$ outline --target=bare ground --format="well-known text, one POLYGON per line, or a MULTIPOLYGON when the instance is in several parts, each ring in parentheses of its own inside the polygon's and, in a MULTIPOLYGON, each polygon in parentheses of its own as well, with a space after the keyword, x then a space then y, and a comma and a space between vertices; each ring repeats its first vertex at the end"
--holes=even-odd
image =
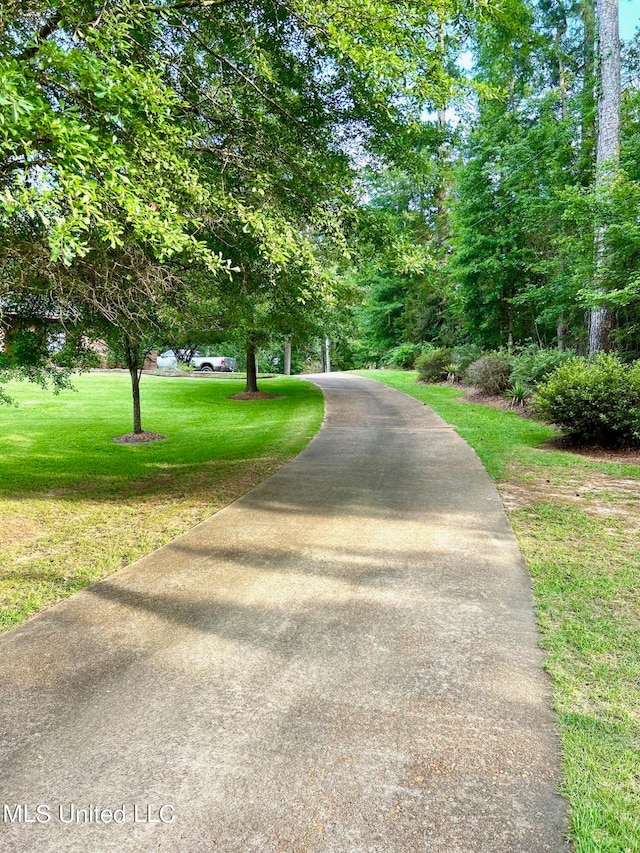
POLYGON ((244 391, 230 396, 229 399, 241 401, 251 401, 266 400, 283 399, 283 395, 276 395, 261 391, 253 392, 248 392, 244 391))
POLYGON ((138 444, 164 440, 167 436, 149 431, 144 431, 140 433, 128 433, 120 436, 114 437, 113 441, 120 444, 138 444))

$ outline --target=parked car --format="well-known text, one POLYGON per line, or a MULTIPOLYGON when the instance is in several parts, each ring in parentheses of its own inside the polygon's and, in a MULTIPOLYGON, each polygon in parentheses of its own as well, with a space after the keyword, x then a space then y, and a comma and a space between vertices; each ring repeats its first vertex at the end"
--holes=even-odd
POLYGON ((237 372, 237 363, 235 358, 225 357, 213 357, 207 356, 203 357, 195 356, 190 363, 195 369, 204 372, 237 372))
POLYGON ((157 368, 161 369, 164 368, 177 368, 178 360, 174 351, 173 350, 169 350, 157 356, 156 364, 157 368))
MULTIPOLYGON (((157 368, 161 369, 165 368, 170 369, 177 369, 179 360, 176 352, 172 350, 168 350, 157 357, 156 364, 157 368)), ((200 353, 196 352, 193 358, 199 357, 200 353)), ((178 352, 182 355, 182 350, 178 352)))

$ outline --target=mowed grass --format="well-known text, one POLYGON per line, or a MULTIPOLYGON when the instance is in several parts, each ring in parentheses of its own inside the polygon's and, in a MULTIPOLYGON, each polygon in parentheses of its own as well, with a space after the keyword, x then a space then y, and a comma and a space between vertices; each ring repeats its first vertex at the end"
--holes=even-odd
POLYGON ((17 383, 7 388, 20 406, 0 408, 0 629, 15 625, 29 615, 112 572, 165 543, 245 493, 305 447, 321 425, 323 414, 322 394, 308 382, 284 377, 262 381, 261 388, 283 398, 248 402, 229 400, 229 396, 244 389, 243 380, 194 379, 144 376, 141 382, 143 429, 167 435, 164 441, 135 445, 117 445, 112 438, 132 430, 130 377, 123 373, 95 373, 74 378, 75 392, 66 391, 56 396, 33 385, 17 383))
POLYGON ((465 393, 462 388, 416 384, 416 373, 397 371, 361 371, 360 375, 375 379, 425 402, 436 410, 474 448, 496 482, 531 573, 547 668, 553 679, 555 703, 563 744, 563 791, 571 805, 571 830, 576 853, 637 853, 640 849, 640 466, 620 460, 607 461, 546 448, 544 442, 556 434, 552 429, 509 412, 455 400, 465 393))

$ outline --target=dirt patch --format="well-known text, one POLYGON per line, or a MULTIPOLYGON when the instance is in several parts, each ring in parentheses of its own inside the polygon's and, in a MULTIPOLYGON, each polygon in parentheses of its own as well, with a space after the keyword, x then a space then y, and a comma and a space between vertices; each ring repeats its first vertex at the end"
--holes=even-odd
POLYGON ((228 399, 243 401, 248 401, 284 399, 284 395, 276 395, 261 391, 255 392, 245 392, 247 391, 232 395, 228 399))
POLYGON ((25 543, 36 539, 44 533, 39 526, 29 519, 18 516, 3 517, 0 524, 0 547, 5 548, 25 543))
POLYGON ((140 433, 129 433, 113 438, 113 441, 120 444, 140 444, 167 439, 165 435, 147 431, 144 431, 140 433))
POLYGON ((464 395, 456 398, 456 401, 474 404, 485 405, 500 410, 511 411, 523 418, 529 419, 533 419, 534 416, 530 409, 525 406, 514 404, 502 395, 486 393, 475 387, 469 387, 464 391, 464 395))
POLYGON ((595 472, 587 477, 567 477, 561 481, 537 477, 526 471, 516 471, 514 478, 506 482, 497 484, 505 508, 509 511, 540 502, 555 501, 567 505, 578 506, 586 512, 597 516, 637 516, 640 502, 640 480, 616 477, 602 472, 595 472))
POLYGON ((559 450, 576 454, 598 461, 613 462, 617 462, 627 464, 640 464, 640 448, 636 447, 626 448, 604 448, 597 446, 580 446, 573 444, 565 437, 556 437, 545 442, 540 446, 545 449, 555 450, 559 450))

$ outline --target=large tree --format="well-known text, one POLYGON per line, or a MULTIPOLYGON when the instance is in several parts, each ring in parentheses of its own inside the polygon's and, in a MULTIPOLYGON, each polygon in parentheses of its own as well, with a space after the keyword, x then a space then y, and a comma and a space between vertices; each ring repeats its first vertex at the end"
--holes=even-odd
POLYGON ((150 51, 142 4, 126 2, 104 8, 91 2, 63 2, 6 2, 0 14, 0 53, 2 121, 0 125, 0 191, 2 195, 2 236, 4 245, 12 243, 16 229, 27 223, 38 226, 53 258, 70 265, 73 258, 85 254, 96 239, 114 248, 131 238, 150 247, 160 260, 180 251, 203 258, 214 270, 221 266, 220 258, 205 248, 194 233, 203 205, 214 206, 213 187, 203 187, 187 156, 194 131, 183 120, 185 105, 165 78, 165 65, 150 51))
MULTIPOLYGON (((3 121, 0 125, 0 190, 4 201, 0 253, 29 267, 33 246, 48 248, 51 262, 70 268, 79 259, 135 245, 152 263, 204 269, 214 279, 228 274, 228 287, 217 289, 221 297, 260 292, 254 270, 267 269, 272 294, 281 288, 284 302, 290 285, 313 270, 308 247, 330 242, 340 250, 341 236, 353 215, 357 162, 405 159, 411 148, 409 131, 420 126, 425 109, 443 105, 453 81, 445 60, 450 45, 477 20, 507 13, 520 5, 514 0, 489 3, 460 0, 382 0, 259 2, 192 0, 129 0, 104 6, 88 0, 9 0, 0 16, 3 121), (35 234, 33 245, 21 238, 24 233, 35 234), (244 237, 252 246, 248 263, 244 237)), ((122 286, 122 308, 127 297, 126 279, 98 276, 91 302, 108 318, 113 290, 122 286)), ((70 301, 66 275, 52 275, 57 299, 70 301)), ((312 285, 303 303, 323 305, 325 293, 312 285)), ((0 294, 11 294, 15 282, 3 279, 0 294)))

